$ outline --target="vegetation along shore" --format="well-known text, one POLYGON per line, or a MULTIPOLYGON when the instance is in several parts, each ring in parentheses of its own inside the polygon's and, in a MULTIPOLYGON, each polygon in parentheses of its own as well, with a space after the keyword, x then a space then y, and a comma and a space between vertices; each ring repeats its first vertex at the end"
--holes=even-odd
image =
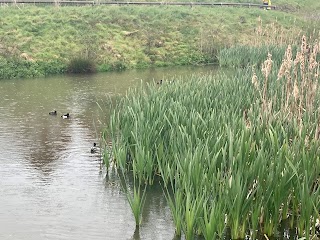
MULTIPOLYGON (((197 75, 183 78, 165 79, 160 83, 133 90, 118 102, 102 136, 102 144, 112 142, 112 148, 106 148, 104 162, 107 168, 116 168, 122 180, 122 185, 136 221, 137 230, 143 221, 141 214, 150 187, 155 184, 161 185, 170 208, 177 236, 183 235, 186 239, 279 239, 283 236, 287 239, 315 239, 319 233, 320 190, 319 186, 320 162, 319 155, 320 143, 319 106, 320 39, 319 28, 311 23, 301 12, 292 18, 293 15, 260 10, 235 9, 242 13, 259 14, 250 18, 237 15, 237 25, 216 45, 207 42, 201 46, 221 46, 213 52, 220 66, 235 67, 235 74, 205 75, 197 75)), ((313 24, 318 20, 312 20, 313 24)))
MULTIPOLYGON (((279 27, 282 35, 314 30, 319 21, 316 14, 320 4, 309 1, 300 2, 296 1, 280 1, 275 3, 279 8, 287 11, 264 11, 258 8, 207 7, 151 6, 85 6, 77 7, 73 6, 31 5, 9 5, 5 4, 0 7, 0 79, 44 76, 52 74, 71 72, 86 72, 120 70, 131 68, 157 67, 175 65, 206 64, 214 64, 218 63, 217 55, 222 49, 237 45, 251 44, 251 36, 257 34, 258 18, 261 17, 263 25, 279 27)), ((254 3, 261 3, 257 1, 247 1, 254 3)))
POLYGON ((116 106, 102 138, 102 144, 107 144, 111 138, 112 148, 104 156, 104 162, 107 168, 115 167, 123 181, 123 186, 134 215, 138 230, 142 221, 141 214, 150 187, 155 184, 161 184, 172 214, 177 236, 184 235, 186 239, 223 239, 228 235, 232 239, 281 239, 281 235, 288 239, 315 239, 319 233, 320 190, 319 185, 320 164, 319 81, 320 37, 317 33, 316 37, 308 38, 303 34, 299 43, 288 44, 282 55, 272 55, 269 51, 260 66, 239 68, 234 76, 225 74, 192 76, 181 79, 176 78, 131 91, 116 106))

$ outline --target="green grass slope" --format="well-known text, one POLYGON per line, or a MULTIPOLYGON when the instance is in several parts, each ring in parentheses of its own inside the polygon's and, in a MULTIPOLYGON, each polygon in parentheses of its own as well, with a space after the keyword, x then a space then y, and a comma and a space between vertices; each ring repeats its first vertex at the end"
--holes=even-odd
POLYGON ((266 11, 256 8, 185 7, 163 6, 105 6, 61 7, 47 6, 43 7, 29 6, 12 7, 0 7, 0 78, 29 77, 65 72, 75 59, 85 59, 99 71, 106 71, 115 69, 140 68, 151 66, 162 66, 211 63, 216 61, 216 53, 220 48, 238 44, 249 44, 257 29, 259 15, 265 25, 273 23, 282 28, 284 33, 298 32, 303 30, 316 28, 319 22, 306 20, 303 16, 279 11, 266 11))

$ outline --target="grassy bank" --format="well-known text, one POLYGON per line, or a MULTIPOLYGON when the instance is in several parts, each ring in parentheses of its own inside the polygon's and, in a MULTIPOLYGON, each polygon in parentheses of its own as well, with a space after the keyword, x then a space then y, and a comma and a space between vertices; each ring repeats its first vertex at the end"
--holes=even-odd
POLYGON ((128 6, 62 7, 57 8, 52 6, 39 7, 31 6, 22 6, 18 7, 0 7, 0 18, 0 78, 27 77, 33 77, 66 72, 77 72, 77 67, 81 66, 92 71, 101 71, 120 70, 130 68, 143 68, 151 66, 160 66, 215 63, 218 50, 232 45, 250 43, 250 37, 254 34, 259 23, 258 19, 260 15, 265 25, 273 23, 283 27, 283 33, 298 32, 308 25, 311 29, 317 24, 313 21, 305 20, 302 15, 294 15, 277 11, 265 11, 253 8, 217 8, 195 7, 194 8, 161 6, 153 7, 128 6))

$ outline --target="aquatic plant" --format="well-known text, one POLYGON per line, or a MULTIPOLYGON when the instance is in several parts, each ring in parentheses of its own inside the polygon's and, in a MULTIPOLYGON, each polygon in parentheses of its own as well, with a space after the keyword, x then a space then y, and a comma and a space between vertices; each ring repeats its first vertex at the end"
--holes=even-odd
MULTIPOLYGON (((244 238, 250 231, 253 237, 258 232, 270 237, 277 234, 279 224, 288 217, 292 228, 298 228, 298 235, 309 237, 307 232, 318 216, 319 192, 316 184, 320 168, 319 161, 319 124, 317 120, 319 113, 319 95, 315 90, 319 79, 318 46, 316 41, 310 47, 309 56, 304 49, 305 43, 297 49, 296 57, 289 46, 286 50, 279 71, 270 53, 262 63, 261 68, 239 70, 234 76, 225 74, 192 76, 186 79, 177 79, 172 83, 164 80, 162 85, 151 84, 129 92, 120 102, 111 118, 110 127, 108 131, 113 142, 112 152, 117 166, 124 173, 133 175, 139 181, 141 186, 154 184, 154 176, 161 176, 164 193, 171 211, 177 235, 184 234, 187 239, 192 239, 197 235, 203 235, 207 240, 222 237, 226 228, 230 228, 232 239, 244 238), (293 56, 297 59, 295 63, 293 56)), ((143 194, 136 189, 136 198, 141 202, 143 194)))
POLYGON ((203 218, 200 218, 200 226, 201 232, 203 235, 205 239, 221 239, 223 236, 225 228, 225 217, 226 207, 224 202, 223 201, 219 201, 213 200, 211 204, 207 202, 203 204, 203 218))
POLYGON ((146 184, 145 187, 142 191, 140 185, 136 186, 134 183, 133 192, 133 196, 129 195, 131 194, 127 192, 126 195, 131 208, 135 219, 137 229, 140 226, 142 213, 143 208, 146 198, 146 184))
POLYGON ((147 185, 142 183, 141 180, 134 176, 128 175, 128 173, 124 170, 126 169, 121 168, 117 170, 119 176, 121 180, 121 186, 124 192, 129 204, 133 214, 135 220, 136 226, 136 228, 139 228, 141 223, 142 217, 142 213, 143 209, 146 199, 146 195, 147 185))

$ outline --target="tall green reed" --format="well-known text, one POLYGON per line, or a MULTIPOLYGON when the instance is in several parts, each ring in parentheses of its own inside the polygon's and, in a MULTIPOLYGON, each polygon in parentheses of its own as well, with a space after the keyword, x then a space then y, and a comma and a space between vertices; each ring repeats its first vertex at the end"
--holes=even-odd
POLYGON ((143 185, 139 180, 134 177, 133 178, 133 182, 132 186, 130 186, 128 178, 122 172, 121 183, 122 188, 124 191, 134 217, 136 225, 136 228, 139 228, 142 220, 142 213, 143 209, 146 199, 146 193, 147 185, 143 185))
POLYGON ((299 80, 299 100, 293 92, 294 83, 286 84, 282 82, 290 77, 281 78, 277 73, 271 55, 262 64, 262 73, 256 72, 255 78, 251 78, 251 69, 246 69, 236 72, 234 76, 223 74, 217 75, 191 76, 186 79, 176 79, 174 83, 164 81, 162 85, 151 85, 128 93, 116 109, 111 119, 109 131, 114 144, 113 151, 117 166, 128 174, 132 171, 133 175, 144 184, 154 184, 154 175, 161 175, 163 190, 170 208, 177 235, 184 234, 187 239, 193 239, 197 233, 208 239, 221 237, 225 228, 230 227, 233 239, 244 237, 250 230, 253 237, 259 231, 267 236, 277 235, 278 227, 282 220, 290 216, 292 227, 298 227, 300 235, 309 236, 306 232, 318 215, 315 209, 319 206, 319 191, 311 191, 320 171, 318 162, 312 169, 312 162, 317 162, 319 147, 318 137, 319 127, 317 121, 319 102, 314 100, 320 96, 313 92, 312 98, 306 95, 311 88, 305 87, 311 77, 300 69, 296 77, 294 69, 288 72, 299 80))

